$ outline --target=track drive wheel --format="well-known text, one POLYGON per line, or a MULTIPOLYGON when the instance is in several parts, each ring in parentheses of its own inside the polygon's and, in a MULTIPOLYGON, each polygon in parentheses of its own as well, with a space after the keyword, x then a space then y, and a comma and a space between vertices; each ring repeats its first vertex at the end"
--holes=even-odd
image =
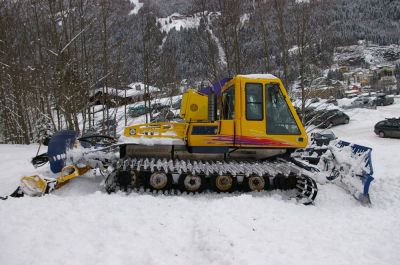
POLYGON ((298 194, 298 199, 303 202, 304 205, 308 205, 313 204, 318 192, 318 188, 316 182, 311 178, 307 176, 303 175, 297 177, 296 190, 297 188, 298 194))
POLYGON ((151 189, 156 190, 167 190, 171 187, 172 183, 172 177, 171 175, 161 171, 155 171, 155 172, 151 174, 148 180, 148 184, 151 189))
POLYGON ((205 185, 205 178, 203 175, 191 174, 182 174, 179 179, 179 187, 181 191, 194 192, 200 192, 204 189, 205 185))
POLYGON ((218 192, 232 192, 236 190, 237 184, 237 179, 231 175, 229 174, 224 174, 220 175, 213 175, 211 178, 211 185, 214 190, 218 192))

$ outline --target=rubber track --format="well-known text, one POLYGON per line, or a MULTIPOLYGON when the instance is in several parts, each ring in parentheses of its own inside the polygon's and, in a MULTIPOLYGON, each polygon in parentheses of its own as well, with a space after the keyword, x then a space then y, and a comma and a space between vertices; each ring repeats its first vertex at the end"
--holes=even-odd
POLYGON ((140 158, 141 159, 131 158, 126 159, 121 159, 114 163, 114 172, 119 170, 128 171, 133 171, 138 173, 159 171, 172 174, 195 174, 204 175, 206 178, 218 174, 229 174, 234 177, 243 176, 244 178, 254 174, 261 176, 268 176, 270 180, 278 176, 283 176, 287 177, 291 174, 295 174, 297 179, 296 188, 297 192, 295 196, 305 204, 312 204, 316 197, 318 192, 317 183, 309 176, 310 172, 307 172, 303 169, 288 161, 283 159, 279 159, 272 161, 255 162, 235 161, 194 161, 140 158))

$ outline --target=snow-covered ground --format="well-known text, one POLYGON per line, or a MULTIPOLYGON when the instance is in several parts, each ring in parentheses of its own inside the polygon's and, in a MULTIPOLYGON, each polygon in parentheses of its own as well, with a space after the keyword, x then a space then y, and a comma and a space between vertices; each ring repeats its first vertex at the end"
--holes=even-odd
POLYGON ((198 28, 200 22, 201 14, 197 13, 193 15, 182 15, 178 13, 173 13, 173 14, 167 17, 163 18, 158 18, 157 21, 161 26, 161 30, 164 32, 169 33, 170 30, 173 29, 180 31, 181 29, 198 28))
MULTIPOLYGON (((341 188, 330 184, 320 185, 320 190, 314 206, 304 206, 292 201, 283 200, 279 192, 246 194, 157 195, 142 194, 119 194, 108 195, 100 191, 101 176, 85 176, 74 180, 63 188, 50 195, 39 198, 25 198, 0 201, 0 264, 146 264, 292 264, 330 264, 334 265, 399 264, 400 256, 400 161, 398 154, 400 139, 382 139, 373 134, 373 125, 384 118, 400 116, 400 99, 396 99, 394 105, 379 107, 375 110, 365 109, 346 110, 351 119, 350 124, 334 127, 333 131, 342 139, 372 147, 375 178, 370 188, 372 207, 363 207, 341 188)), ((36 154, 37 145, 26 146, 0 145, 0 195, 9 194, 17 185, 21 176, 37 172, 29 163, 30 158, 36 154)), ((39 168, 39 173, 48 174, 48 168, 39 168)))
POLYGON ((400 53, 400 45, 393 44, 386 46, 381 46, 376 44, 370 43, 364 41, 360 41, 357 45, 338 47, 335 49, 334 60, 336 62, 340 65, 348 65, 349 62, 364 62, 368 64, 370 68, 376 68, 381 66, 390 65, 395 65, 400 62, 400 58, 396 56, 391 56, 400 53))
POLYGON ((130 0, 130 2, 134 5, 134 9, 131 10, 129 14, 131 15, 136 14, 134 15, 138 14, 139 11, 144 4, 142 3, 138 0, 130 0))

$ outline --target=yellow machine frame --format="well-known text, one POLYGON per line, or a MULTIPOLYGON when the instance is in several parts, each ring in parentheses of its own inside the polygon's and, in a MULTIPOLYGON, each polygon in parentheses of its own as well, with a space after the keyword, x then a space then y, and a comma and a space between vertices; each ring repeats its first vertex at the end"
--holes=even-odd
POLYGON ((224 85, 221 90, 222 96, 227 91, 233 87, 234 93, 234 109, 232 117, 228 118, 224 118, 222 114, 223 97, 220 97, 218 105, 219 119, 215 121, 210 121, 208 115, 208 96, 190 89, 183 95, 181 110, 181 116, 185 121, 182 123, 155 123, 135 125, 126 127, 124 131, 124 136, 131 138, 145 137, 148 138, 167 138, 180 139, 189 147, 219 147, 242 148, 303 148, 307 145, 308 139, 304 128, 280 79, 270 75, 261 76, 243 75, 237 75, 224 85), (269 84, 279 85, 279 90, 285 101, 289 111, 298 128, 298 133, 294 134, 267 134, 268 119, 270 114, 267 109, 266 98, 269 84), (259 120, 248 120, 246 117, 246 94, 245 90, 246 84, 262 84, 262 99, 257 99, 261 102, 263 117, 259 120))

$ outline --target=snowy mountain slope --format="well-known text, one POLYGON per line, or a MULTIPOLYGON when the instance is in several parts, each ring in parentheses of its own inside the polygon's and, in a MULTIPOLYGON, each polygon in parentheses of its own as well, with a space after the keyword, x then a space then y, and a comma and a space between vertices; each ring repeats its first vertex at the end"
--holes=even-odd
POLYGON ((340 65, 358 65, 367 64, 371 68, 373 68, 388 65, 397 65, 400 61, 400 45, 393 44, 386 46, 381 46, 374 44, 368 44, 362 41, 360 41, 358 45, 354 45, 341 47, 336 47, 334 55, 334 61, 340 65))
MULTIPOLYGON (((169 32, 173 29, 179 31, 182 29, 187 29, 198 28, 200 24, 200 21, 202 17, 202 13, 196 13, 192 15, 182 15, 178 13, 174 13, 167 17, 162 18, 158 18, 157 21, 161 26, 161 31, 167 33, 162 42, 161 48, 165 42, 169 32)), ((210 33, 211 37, 217 46, 218 50, 219 58, 222 65, 227 65, 225 51, 224 51, 220 41, 213 31, 209 24, 206 29, 210 33)), ((220 12, 209 12, 207 14, 209 22, 210 21, 216 18, 214 17, 220 16, 220 12)), ((242 27, 249 19, 249 14, 244 14, 240 19, 242 27)))
POLYGON ((199 26, 201 16, 199 15, 201 14, 195 14, 191 16, 187 15, 182 15, 178 13, 176 13, 164 18, 158 18, 157 21, 161 26, 161 30, 164 32, 168 33, 171 29, 176 29, 174 30, 180 31, 181 29, 196 28, 199 26))
MULTIPOLYGON (((386 117, 400 116, 400 99, 396 99, 395 104, 374 110, 356 109, 346 111, 352 119, 348 125, 333 127, 334 132, 342 139, 372 147, 375 179, 371 187, 372 207, 362 207, 343 190, 333 185, 320 185, 320 191, 314 206, 297 205, 295 201, 284 200, 279 192, 246 194, 154 195, 136 193, 127 195, 121 193, 108 195, 100 191, 101 177, 91 175, 76 179, 54 194, 40 198, 25 198, 0 201, 0 239, 0 264, 198 264, 397 264, 400 257, 398 250, 400 243, 400 166, 397 152, 400 148, 400 139, 381 139, 373 133, 373 124, 386 117)), ((36 153, 37 146, 22 146, 0 145, 0 194, 6 194, 16 187, 20 176, 36 172, 29 163, 29 158, 36 153)), ((39 168, 38 172, 48 175, 48 168, 39 168)))
POLYGON ((131 10, 129 14, 129 15, 138 14, 139 10, 141 9, 144 4, 139 1, 140 0, 130 0, 130 2, 134 5, 134 9, 131 10))

